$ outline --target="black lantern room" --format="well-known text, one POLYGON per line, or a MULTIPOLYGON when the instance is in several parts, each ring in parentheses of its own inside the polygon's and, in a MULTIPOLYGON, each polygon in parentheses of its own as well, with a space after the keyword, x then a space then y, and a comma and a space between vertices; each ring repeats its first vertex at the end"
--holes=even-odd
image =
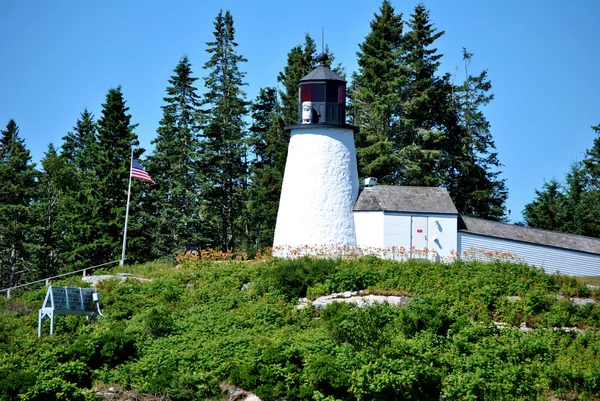
POLYGON ((326 62, 328 58, 326 54, 322 53, 319 56, 320 66, 299 81, 299 104, 298 106, 299 118, 298 124, 322 124, 345 125, 346 82, 327 67, 326 62))

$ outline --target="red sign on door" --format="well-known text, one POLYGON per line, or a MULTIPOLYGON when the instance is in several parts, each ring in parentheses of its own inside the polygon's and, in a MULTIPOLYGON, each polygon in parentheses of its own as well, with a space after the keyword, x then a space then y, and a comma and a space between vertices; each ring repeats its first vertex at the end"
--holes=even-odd
POLYGON ((424 231, 421 229, 417 229, 417 233, 421 233, 424 231))

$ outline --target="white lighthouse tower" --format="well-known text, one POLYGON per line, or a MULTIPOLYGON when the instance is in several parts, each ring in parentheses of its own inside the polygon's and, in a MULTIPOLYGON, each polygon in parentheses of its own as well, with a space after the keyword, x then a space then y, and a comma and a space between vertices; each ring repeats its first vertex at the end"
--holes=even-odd
POLYGON ((352 209, 359 191, 355 145, 353 136, 355 128, 345 123, 346 82, 330 70, 325 64, 327 57, 324 53, 318 57, 321 65, 305 77, 300 80, 299 101, 299 124, 286 127, 290 132, 290 139, 274 238, 274 255, 285 257, 294 256, 295 252, 289 252, 307 246, 313 249, 337 249, 356 246, 356 236, 352 209))

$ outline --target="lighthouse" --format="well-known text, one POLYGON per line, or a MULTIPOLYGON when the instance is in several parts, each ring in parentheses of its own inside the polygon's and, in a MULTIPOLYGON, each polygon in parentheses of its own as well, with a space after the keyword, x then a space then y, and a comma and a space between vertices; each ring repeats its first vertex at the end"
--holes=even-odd
POLYGON ((274 238, 274 252, 276 256, 289 257, 295 255, 290 250, 300 249, 307 246, 313 249, 338 249, 346 247, 357 247, 353 213, 353 206, 357 198, 359 189, 354 134, 356 128, 345 124, 346 82, 326 66, 327 55, 321 54, 319 58, 320 64, 315 70, 300 80, 298 105, 299 117, 298 124, 285 127, 290 133, 290 138, 274 238))

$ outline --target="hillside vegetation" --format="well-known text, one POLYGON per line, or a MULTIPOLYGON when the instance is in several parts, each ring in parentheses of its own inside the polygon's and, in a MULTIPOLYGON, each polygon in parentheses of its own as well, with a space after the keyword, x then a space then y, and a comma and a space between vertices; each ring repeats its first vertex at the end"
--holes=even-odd
MULTIPOLYGON (((127 389, 141 396, 147 394, 173 400, 227 400, 219 385, 230 384, 255 392, 263 401, 282 397, 286 400, 497 400, 600 399, 600 310, 596 305, 574 306, 567 297, 596 297, 586 286, 569 277, 551 275, 524 265, 499 261, 487 263, 458 261, 451 264, 412 261, 400 263, 371 258, 355 260, 300 259, 295 261, 268 259, 245 262, 199 260, 178 265, 158 262, 130 267, 125 270, 151 282, 107 280, 98 284, 104 316, 87 322, 84 317, 58 316, 53 337, 48 336, 47 322, 40 340, 37 336, 37 317, 47 288, 43 287, 0 300, 0 400, 98 400, 97 389, 112 386, 127 389), (413 300, 405 307, 393 307, 383 304, 362 308, 338 302, 321 310, 296 308, 298 297, 365 289, 372 293, 408 295, 413 300), (524 322, 534 331, 526 333, 517 328, 524 322), (584 331, 567 331, 558 327, 578 327, 584 331), (507 328, 499 329, 498 322, 509 323, 507 328)), ((77 277, 53 285, 83 285, 77 277)))

